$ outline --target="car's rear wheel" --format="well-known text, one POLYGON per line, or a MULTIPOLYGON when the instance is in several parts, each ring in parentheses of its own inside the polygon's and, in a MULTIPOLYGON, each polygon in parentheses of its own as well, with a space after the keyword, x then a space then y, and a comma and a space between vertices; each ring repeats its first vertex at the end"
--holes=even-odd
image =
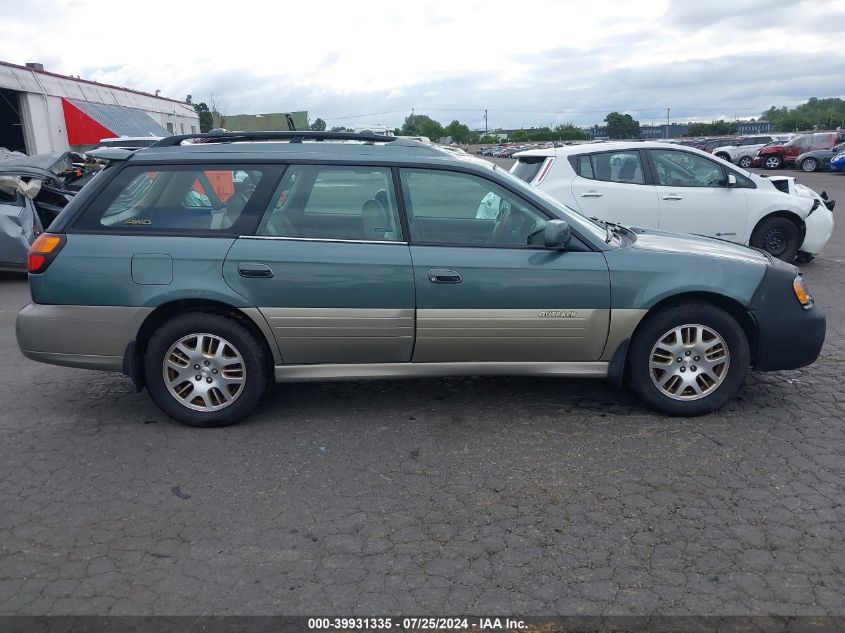
POLYGON ((753 158, 748 156, 744 156, 739 159, 738 164, 741 167, 746 169, 752 166, 753 162, 753 158))
POLYGON ((269 379, 265 349, 250 330, 233 318, 214 313, 194 312, 174 317, 161 326, 149 340, 145 357, 145 371, 146 383, 153 400, 166 414, 187 425, 199 427, 218 427, 236 423, 252 412, 257 406, 266 390, 269 379))
POLYGON ((750 361, 749 345, 743 329, 729 313, 713 305, 697 301, 689 301, 669 306, 649 315, 638 329, 630 348, 628 360, 628 374, 631 385, 637 394, 647 403, 669 415, 692 416, 709 413, 721 407, 735 396, 746 374, 750 361))
POLYGON ((788 218, 780 217, 771 217, 760 222, 753 232, 750 241, 751 246, 764 250, 773 256, 787 262, 792 262, 797 255, 800 245, 800 231, 797 225, 788 218))
POLYGON ((803 171, 808 172, 813 172, 818 170, 819 164, 817 160, 813 158, 807 158, 802 161, 800 166, 803 171))
POLYGON ((783 159, 778 155, 771 155, 766 157, 763 161, 763 166, 768 169, 779 169, 783 164, 783 159))

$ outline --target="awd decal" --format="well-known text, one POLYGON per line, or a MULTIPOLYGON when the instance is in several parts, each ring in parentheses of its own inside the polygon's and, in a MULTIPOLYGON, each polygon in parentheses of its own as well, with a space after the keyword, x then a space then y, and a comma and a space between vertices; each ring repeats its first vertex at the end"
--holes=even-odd
POLYGON ((149 219, 129 219, 124 222, 124 224, 129 225, 152 225, 152 221, 149 219))

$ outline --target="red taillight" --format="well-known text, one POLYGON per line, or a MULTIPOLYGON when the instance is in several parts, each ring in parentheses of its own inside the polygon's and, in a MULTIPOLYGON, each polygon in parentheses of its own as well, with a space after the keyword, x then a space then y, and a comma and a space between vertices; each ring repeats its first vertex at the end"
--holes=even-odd
POLYGON ((42 233, 33 243, 29 249, 28 260, 28 272, 32 274, 43 273, 55 258, 66 242, 65 236, 46 233, 42 233))

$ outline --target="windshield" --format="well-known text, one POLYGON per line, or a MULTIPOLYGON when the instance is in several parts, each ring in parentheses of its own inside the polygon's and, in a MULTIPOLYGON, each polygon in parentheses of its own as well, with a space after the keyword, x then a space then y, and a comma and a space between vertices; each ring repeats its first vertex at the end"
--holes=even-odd
MULTIPOLYGON (((529 185, 513 174, 499 167, 496 172, 507 178, 509 182, 517 188, 541 198, 551 206, 562 213, 582 230, 589 233, 598 239, 605 241, 608 233, 605 227, 598 223, 588 218, 579 212, 567 206, 540 189, 536 187, 529 185)), ((492 164, 491 167, 496 168, 492 164)))

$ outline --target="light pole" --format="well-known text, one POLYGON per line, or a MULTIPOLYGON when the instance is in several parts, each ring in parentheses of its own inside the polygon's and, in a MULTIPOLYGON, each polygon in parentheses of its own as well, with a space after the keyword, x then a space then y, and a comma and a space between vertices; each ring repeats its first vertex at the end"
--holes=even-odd
POLYGON ((670 138, 669 137, 669 123, 670 107, 667 107, 667 120, 666 135, 666 139, 670 138))

